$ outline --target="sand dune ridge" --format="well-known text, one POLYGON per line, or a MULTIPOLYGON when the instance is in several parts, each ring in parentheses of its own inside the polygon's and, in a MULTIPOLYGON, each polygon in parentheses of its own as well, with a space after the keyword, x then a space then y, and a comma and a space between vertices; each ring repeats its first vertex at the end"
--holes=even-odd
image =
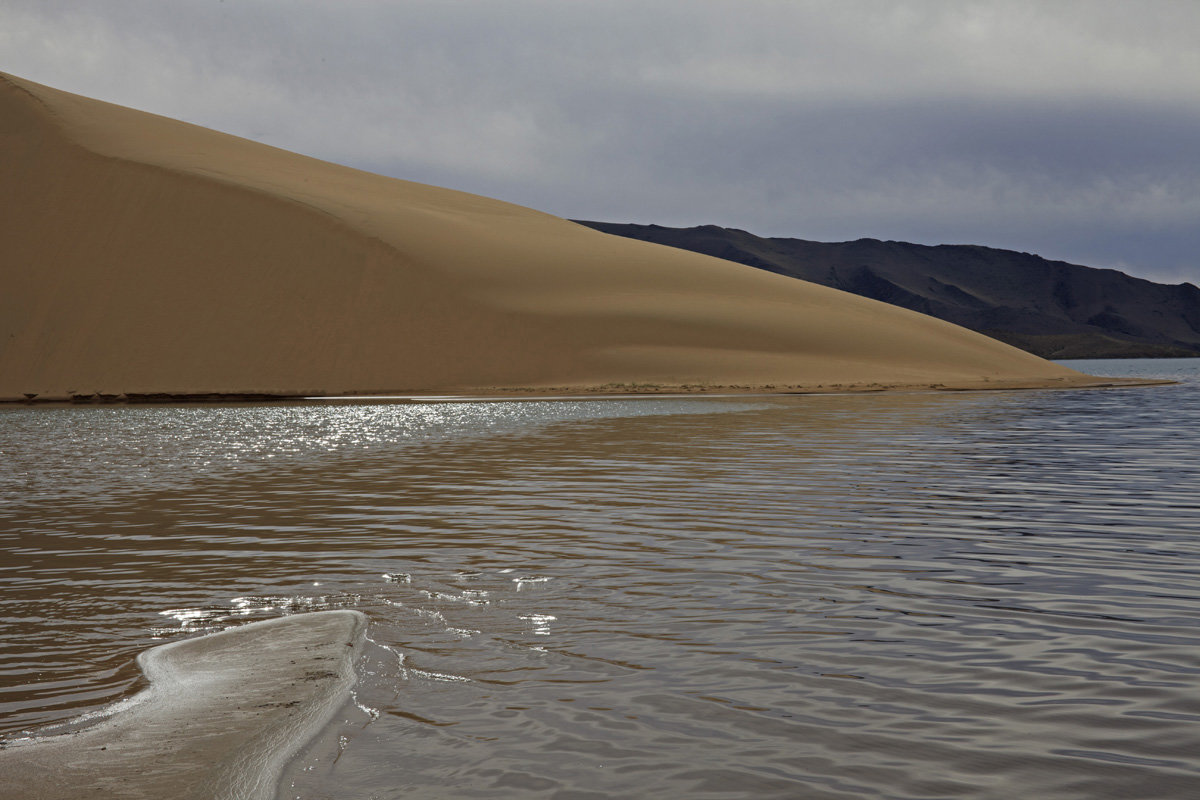
POLYGON ((4 298, 0 300, 0 398, 185 394, 477 393, 519 388, 585 391, 616 384, 775 387, 1027 384, 1068 384, 1083 379, 1077 374, 947 323, 836 291, 703 256, 599 233, 550 215, 496 200, 367 173, 169 119, 62 92, 10 76, 0 78, 0 239, 3 243, 4 298))

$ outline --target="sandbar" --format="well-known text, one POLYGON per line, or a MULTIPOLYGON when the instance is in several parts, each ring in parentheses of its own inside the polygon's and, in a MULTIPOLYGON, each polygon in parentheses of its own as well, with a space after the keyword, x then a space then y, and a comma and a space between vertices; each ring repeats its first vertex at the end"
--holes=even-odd
POLYGON ((28 800, 78 800, 82 798, 233 800, 272 799, 284 764, 327 723, 345 701, 355 678, 354 666, 364 639, 367 618, 358 611, 336 610, 289 616, 245 625, 210 635, 166 644, 143 652, 137 660, 150 685, 103 721, 75 732, 22 740, 0 751, 0 797, 28 800))

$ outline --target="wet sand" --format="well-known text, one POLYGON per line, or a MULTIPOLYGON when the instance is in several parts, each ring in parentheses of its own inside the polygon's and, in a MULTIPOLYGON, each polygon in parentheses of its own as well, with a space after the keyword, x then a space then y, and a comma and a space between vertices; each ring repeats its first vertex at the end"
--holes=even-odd
POLYGON ((20 741, 0 751, 0 796, 30 800, 76 800, 80 798, 225 798, 243 800, 273 797, 283 765, 326 724, 345 699, 354 679, 353 664, 361 649, 367 618, 357 611, 339 610, 289 616, 234 628, 212 635, 170 643, 141 653, 138 660, 150 687, 124 703, 106 720, 72 733, 20 741))
POLYGON ((210 401, 355 394, 484 394, 505 393, 717 390, 804 391, 914 387, 1075 386, 1092 379, 972 332, 918 313, 719 259, 601 233, 557 217, 501 201, 350 169, 207 129, 0 75, 0 281, 0 399, 99 402, 210 401))

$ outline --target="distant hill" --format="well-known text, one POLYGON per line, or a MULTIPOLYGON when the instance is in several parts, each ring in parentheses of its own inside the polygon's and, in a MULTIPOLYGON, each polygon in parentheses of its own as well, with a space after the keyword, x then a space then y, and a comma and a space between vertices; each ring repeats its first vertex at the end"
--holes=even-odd
POLYGON ((970 245, 929 246, 869 239, 830 244, 789 238, 762 238, 741 230, 710 225, 690 228, 580 221, 584 225, 608 233, 689 250, 821 284, 937 317, 982 333, 1046 358, 1154 357, 1200 356, 1200 289, 1191 284, 1163 285, 1108 269, 1099 269, 1048 260, 1032 254, 970 245))

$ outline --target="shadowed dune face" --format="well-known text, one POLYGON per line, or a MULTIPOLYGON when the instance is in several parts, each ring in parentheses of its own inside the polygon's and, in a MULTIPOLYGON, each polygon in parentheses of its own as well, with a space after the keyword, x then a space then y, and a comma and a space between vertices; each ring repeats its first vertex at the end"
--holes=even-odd
POLYGON ((4 292, 0 297, 0 397, 138 393, 330 394, 364 392, 473 392, 522 387, 596 388, 608 384, 807 386, 823 384, 974 385, 986 381, 1071 382, 1080 375, 947 323, 851 295, 687 252, 602 234, 552 216, 503 202, 360 172, 176 121, 84 98, 0 74, 0 230, 4 292))

